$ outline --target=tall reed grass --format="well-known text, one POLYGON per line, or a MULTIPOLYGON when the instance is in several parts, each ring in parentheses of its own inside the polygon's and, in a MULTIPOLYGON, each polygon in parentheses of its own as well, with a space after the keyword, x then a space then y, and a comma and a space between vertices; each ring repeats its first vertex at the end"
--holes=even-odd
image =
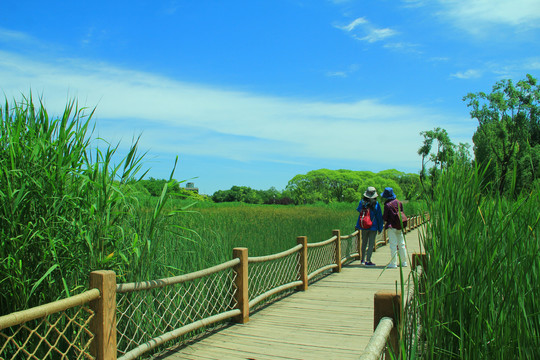
MULTIPOLYGON (((273 254, 286 250, 296 245, 296 236, 307 236, 310 242, 322 241, 332 237, 332 230, 339 229, 345 234, 353 233, 358 214, 354 203, 343 206, 314 205, 308 206, 257 205, 238 203, 222 203, 218 204, 198 203, 184 212, 181 217, 167 221, 168 233, 163 233, 160 259, 168 264, 171 274, 183 273, 200 270, 232 259, 232 248, 239 247, 248 247, 250 256, 259 256, 273 254)), ((172 200, 168 209, 182 208, 186 209, 189 205, 189 200, 172 200)))
POLYGON ((140 206, 135 184, 142 165, 142 156, 137 154, 137 139, 131 146, 126 156, 112 164, 118 148, 107 144, 102 148, 92 143, 91 110, 88 114, 73 101, 69 102, 60 117, 49 116, 42 102, 35 104, 31 95, 11 104, 6 100, 0 111, 0 284, 0 315, 52 301, 86 289, 89 271, 100 269, 114 269, 122 278, 128 271, 143 274, 159 243, 157 234, 162 217, 161 213, 167 198, 167 187, 157 202, 154 210, 150 213, 140 206))
POLYGON ((540 240, 538 234, 540 215, 540 188, 520 195, 517 199, 501 197, 496 193, 491 193, 481 170, 455 165, 443 175, 434 190, 434 196, 428 204, 432 220, 427 226, 423 242, 429 260, 424 282, 418 289, 424 295, 420 297, 419 311, 422 336, 421 357, 427 359, 540 359, 540 286, 538 281, 540 274, 540 240))

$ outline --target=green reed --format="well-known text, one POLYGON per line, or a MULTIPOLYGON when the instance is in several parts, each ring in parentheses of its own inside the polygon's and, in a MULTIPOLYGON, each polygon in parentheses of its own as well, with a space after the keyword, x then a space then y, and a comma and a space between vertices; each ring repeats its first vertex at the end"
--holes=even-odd
POLYGON ((0 315, 48 302, 84 290, 87 286, 89 272, 98 269, 113 269, 123 278, 128 271, 140 274, 160 243, 154 237, 160 230, 162 205, 167 201, 167 188, 150 214, 140 205, 136 188, 137 174, 141 169, 143 156, 137 154, 137 139, 132 145, 125 156, 116 161, 118 148, 107 144, 100 149, 92 139, 91 118, 93 111, 87 113, 73 101, 69 102, 61 116, 50 116, 41 101, 36 105, 31 96, 11 104, 6 100, 0 111, 0 280, 2 290, 0 294, 0 315))
MULTIPOLYGON (((254 205, 238 203, 211 204, 199 203, 186 210, 181 217, 169 221, 166 227, 169 231, 163 234, 160 259, 169 264, 171 271, 192 272, 230 260, 232 256, 232 249, 236 247, 247 247, 250 256, 259 256, 277 253, 296 246, 296 236, 307 236, 309 242, 321 241, 332 237, 332 230, 340 229, 343 235, 353 233, 358 214, 353 203, 338 208, 325 205, 302 206, 254 205)), ((170 208, 185 207, 189 204, 189 200, 171 201, 170 208)))
POLYGON ((441 178, 434 192, 434 198, 427 203, 432 221, 427 224, 423 244, 429 260, 424 282, 425 289, 418 305, 422 330, 421 358, 470 359, 501 359, 508 358, 531 359, 540 357, 540 308, 537 303, 540 296, 540 243, 538 235, 540 215, 540 189, 521 195, 517 198, 506 198, 490 192, 480 170, 457 166, 448 170, 441 178))

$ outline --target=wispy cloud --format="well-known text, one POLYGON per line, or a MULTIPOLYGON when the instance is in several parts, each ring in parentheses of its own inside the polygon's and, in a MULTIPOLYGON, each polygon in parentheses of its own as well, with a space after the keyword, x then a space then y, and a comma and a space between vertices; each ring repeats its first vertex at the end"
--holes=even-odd
POLYGON ((441 7, 439 14, 449 18, 453 21, 460 27, 472 33, 481 34, 483 29, 495 25, 507 25, 523 30, 534 28, 540 28, 540 2, 537 0, 477 0, 473 1, 467 0, 458 0, 446 1, 438 0, 441 7))
POLYGON ((347 25, 343 26, 335 26, 351 34, 355 38, 362 41, 366 41, 370 43, 381 41, 394 36, 398 34, 398 32, 392 29, 388 28, 378 28, 372 24, 366 19, 363 16, 354 20, 347 25))
POLYGON ((477 69, 470 69, 463 71, 459 71, 450 75, 452 77, 462 79, 474 79, 482 77, 485 75, 489 75, 496 78, 503 79, 512 79, 519 80, 523 78, 526 73, 534 74, 540 70, 540 57, 532 57, 516 60, 509 60, 491 61, 484 63, 480 66, 481 70, 477 69))
POLYGON ((20 32, 6 29, 0 28, 0 42, 22 42, 20 41, 29 42, 34 40, 30 37, 30 36, 25 33, 20 32))
POLYGON ((339 28, 348 32, 350 32, 352 31, 360 25, 364 24, 368 24, 368 22, 365 18, 361 17, 354 20, 350 23, 348 25, 342 26, 336 26, 339 28))
POLYGON ((463 72, 458 72, 451 75, 453 77, 460 79, 466 79, 477 78, 481 77, 482 74, 481 71, 473 69, 470 69, 463 72))
POLYGON ((372 29, 368 29, 368 33, 367 35, 363 37, 359 37, 360 40, 364 40, 369 42, 371 43, 381 41, 394 36, 398 34, 398 32, 389 28, 384 28, 380 29, 374 28, 370 28, 372 29))
POLYGON ((337 77, 346 78, 348 77, 348 73, 344 71, 331 71, 326 73, 326 76, 331 77, 337 77))
POLYGON ((318 102, 266 96, 237 91, 230 91, 208 86, 177 81, 154 74, 134 71, 105 64, 74 60, 47 63, 6 52, 0 52, 0 74, 3 90, 9 98, 17 97, 31 89, 35 94, 42 93, 47 107, 52 111, 61 112, 68 98, 77 97, 81 105, 97 106, 95 117, 100 136, 113 142, 121 139, 128 140, 144 130, 141 144, 146 148, 168 153, 204 154, 246 161, 260 160, 294 162, 297 158, 344 159, 356 160, 361 146, 378 146, 379 137, 370 135, 387 132, 389 128, 400 135, 401 140, 372 154, 373 160, 382 164, 415 163, 420 131, 431 128, 445 120, 433 110, 418 107, 387 104, 375 99, 362 99, 347 103, 318 102), (356 140, 365 133, 371 134, 363 138, 362 145, 356 140))
POLYGON ((359 66, 358 64, 353 64, 349 66, 348 66, 346 70, 332 71, 327 71, 326 76, 330 77, 334 77, 347 78, 352 74, 358 71, 360 67, 359 66))
POLYGON ((390 49, 406 53, 413 53, 420 54, 423 52, 419 50, 420 45, 411 43, 403 42, 392 42, 385 44, 384 47, 390 49))

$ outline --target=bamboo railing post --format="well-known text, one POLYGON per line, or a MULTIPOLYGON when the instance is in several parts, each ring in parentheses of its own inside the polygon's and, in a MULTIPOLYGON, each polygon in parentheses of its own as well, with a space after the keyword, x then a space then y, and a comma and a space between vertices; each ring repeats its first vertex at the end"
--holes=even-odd
POLYGON ((300 260, 299 258, 300 263, 299 270, 300 272, 299 277, 303 284, 296 288, 300 291, 306 291, 308 288, 308 268, 307 255, 308 251, 307 246, 307 236, 297 236, 297 244, 301 244, 302 248, 300 251, 300 260))
POLYGON ((361 240, 361 230, 358 230, 357 239, 357 244, 358 256, 358 260, 361 260, 362 253, 361 250, 362 241, 361 240))
MULTIPOLYGON (((428 260, 427 255, 426 253, 413 253, 412 255, 412 259, 411 270, 413 271, 419 266, 423 267, 422 268, 422 275, 424 275, 427 270, 427 264, 428 260)), ((418 292, 422 294, 426 293, 425 292, 425 278, 422 276, 418 281, 418 292)))
POLYGON ((249 321, 249 305, 248 282, 248 248, 233 248, 233 259, 238 258, 240 259, 240 263, 236 265, 233 269, 236 273, 235 284, 237 288, 235 296, 237 303, 236 308, 240 310, 241 314, 233 318, 236 323, 244 324, 249 321))
POLYGON ((412 260, 411 269, 413 270, 418 266, 422 266, 424 272, 426 271, 427 267, 427 255, 424 253, 413 253, 412 256, 412 260))
MULTIPOLYGON (((387 317, 394 319, 394 326, 391 331, 388 342, 395 354, 398 354, 400 349, 398 332, 399 324, 402 318, 401 292, 396 293, 396 292, 380 290, 374 294, 374 332, 382 318, 387 317)), ((389 359, 389 350, 387 349, 385 353, 385 358, 389 359)), ((396 357, 399 358, 399 355, 396 357)))
POLYGON ((116 275, 114 271, 108 270, 99 270, 90 273, 89 289, 97 288, 100 292, 100 297, 90 302, 90 307, 94 313, 94 317, 91 319, 90 326, 91 330, 94 335, 90 350, 93 357, 97 360, 113 360, 117 358, 117 340, 116 317, 116 275))
POLYGON ((341 243, 340 230, 333 230, 333 236, 336 236, 336 245, 335 258, 335 262, 337 265, 337 267, 333 269, 333 273, 334 272, 340 273, 342 269, 341 260, 341 243))

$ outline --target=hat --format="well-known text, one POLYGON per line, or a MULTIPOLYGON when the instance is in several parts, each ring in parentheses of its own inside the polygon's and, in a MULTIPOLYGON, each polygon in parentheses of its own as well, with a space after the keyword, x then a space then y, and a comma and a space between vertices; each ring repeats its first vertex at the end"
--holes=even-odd
POLYGON ((370 186, 370 188, 369 186, 363 195, 363 196, 369 198, 376 198, 378 195, 375 188, 370 186))
POLYGON ((394 193, 393 188, 389 187, 386 187, 383 192, 381 196, 382 197, 386 199, 391 200, 396 199, 396 195, 394 193))

